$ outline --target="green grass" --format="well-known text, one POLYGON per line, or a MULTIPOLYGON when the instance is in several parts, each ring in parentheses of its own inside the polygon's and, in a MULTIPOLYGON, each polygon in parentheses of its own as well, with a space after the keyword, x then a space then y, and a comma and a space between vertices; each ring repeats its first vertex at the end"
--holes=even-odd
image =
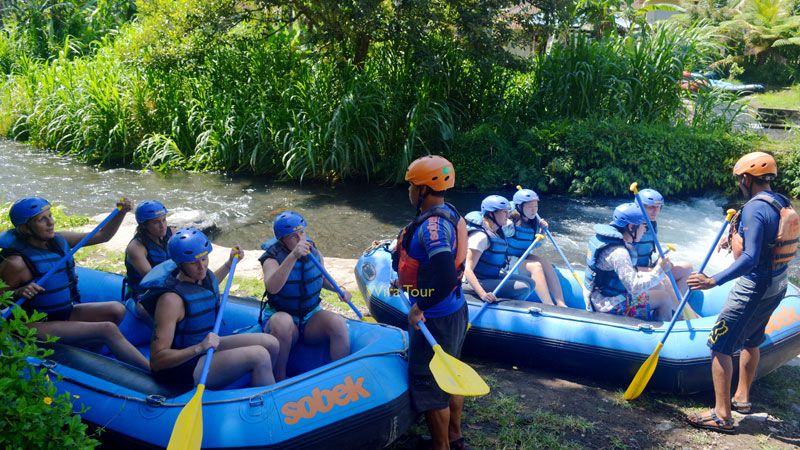
POLYGON ((95 246, 90 247, 84 247, 80 249, 75 253, 74 258, 77 265, 101 271, 124 274, 126 272, 124 263, 125 255, 124 251, 115 251, 95 246))
MULTIPOLYGON (((64 211, 64 207, 55 204, 51 209, 52 214, 55 224, 55 229, 59 231, 65 230, 70 231, 89 223, 89 219, 87 216, 77 215, 67 215, 64 211)), ((0 230, 6 230, 13 227, 8 216, 8 210, 10 209, 11 203, 0 204, 0 230)))
POLYGON ((776 91, 769 92, 762 94, 757 94, 752 96, 752 103, 756 104, 761 107, 769 108, 788 109, 800 109, 800 84, 797 84, 791 87, 776 91))

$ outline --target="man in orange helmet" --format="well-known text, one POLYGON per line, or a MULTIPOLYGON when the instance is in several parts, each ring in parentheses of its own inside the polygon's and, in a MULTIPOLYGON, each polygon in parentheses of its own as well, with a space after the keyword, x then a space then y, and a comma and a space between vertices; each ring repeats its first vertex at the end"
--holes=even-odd
POLYGON ((400 232, 393 256, 393 268, 398 271, 399 287, 407 293, 413 305, 409 314, 409 380, 412 403, 416 411, 425 413, 426 421, 432 437, 432 449, 464 449, 461 425, 462 397, 449 395, 438 387, 429 368, 429 363, 435 354, 417 326, 419 319, 423 321, 446 353, 458 359, 465 338, 468 320, 467 306, 460 288, 466 253, 467 233, 465 221, 454 207, 444 201, 444 191, 454 186, 455 174, 451 163, 441 156, 424 156, 409 164, 405 178, 409 183, 409 200, 417 209, 415 219, 400 232))
POLYGON ((711 348, 712 362, 712 375, 715 392, 715 408, 703 414, 691 414, 685 418, 691 426, 732 434, 735 430, 731 409, 747 414, 751 412, 750 389, 760 358, 759 346, 765 341, 765 328, 773 312, 784 297, 787 287, 787 266, 797 250, 797 240, 800 235, 800 220, 786 197, 772 192, 770 183, 777 175, 777 166, 773 156, 762 152, 753 152, 740 157, 733 170, 740 189, 748 201, 731 225, 732 235, 719 247, 732 247, 735 260, 729 267, 712 277, 699 273, 692 274, 687 281, 692 290, 705 290, 738 278, 709 336, 707 344, 711 348), (730 397, 733 368, 731 355, 741 348, 738 386, 733 398, 730 397))

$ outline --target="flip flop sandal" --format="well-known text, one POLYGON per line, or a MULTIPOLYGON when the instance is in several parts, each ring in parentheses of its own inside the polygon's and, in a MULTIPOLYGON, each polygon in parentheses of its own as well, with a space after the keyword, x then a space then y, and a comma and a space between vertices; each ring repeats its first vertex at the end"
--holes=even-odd
POLYGON ((685 417, 685 421, 690 425, 696 428, 709 430, 727 434, 735 434, 734 419, 722 420, 717 416, 714 410, 711 410, 709 417, 701 417, 700 415, 696 414, 689 415, 685 417), (708 422, 713 422, 713 424, 705 424, 708 422))
POLYGON ((738 402, 731 398, 731 406, 732 410, 736 411, 742 414, 750 414, 752 411, 752 404, 749 402, 738 402))

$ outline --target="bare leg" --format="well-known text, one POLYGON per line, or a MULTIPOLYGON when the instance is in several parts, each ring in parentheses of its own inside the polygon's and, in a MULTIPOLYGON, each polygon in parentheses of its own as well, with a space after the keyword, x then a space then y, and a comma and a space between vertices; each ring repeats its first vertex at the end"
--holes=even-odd
POLYGON ((336 361, 350 354, 350 348, 349 335, 346 322, 343 317, 329 311, 321 310, 313 314, 306 324, 304 331, 304 341, 310 344, 322 342, 327 339, 329 341, 331 360, 336 361))
POLYGON ((672 272, 681 293, 685 293, 688 289, 687 281, 689 276, 693 272, 693 268, 690 262, 686 261, 674 261, 673 264, 672 272))
POLYGON ((150 364, 146 357, 123 336, 116 324, 111 322, 55 321, 31 324, 30 327, 37 329, 37 338, 44 339, 46 335, 59 336, 59 342, 72 345, 103 344, 107 346, 113 355, 119 360, 150 372, 150 364))
POLYGON ((561 285, 553 265, 546 260, 538 256, 533 256, 530 258, 541 263, 542 268, 545 278, 547 287, 553 299, 558 306, 566 307, 562 290, 561 285))
POLYGON ((93 322, 112 322, 118 325, 122 322, 126 313, 124 304, 117 302, 99 302, 95 303, 83 303, 75 305, 68 320, 72 321, 93 322))
POLYGON ((715 405, 714 409, 718 417, 723 420, 731 419, 731 408, 730 399, 732 372, 732 359, 730 355, 727 355, 711 350, 712 360, 712 376, 715 394, 715 405))
MULTIPOLYGON (((274 384, 275 380, 273 375, 270 354, 262 345, 252 345, 250 346, 222 350, 214 353, 210 366, 206 384, 211 389, 221 388, 235 381, 248 372, 251 374, 251 386, 264 386, 274 384)), ((206 356, 204 355, 198 361, 193 374, 195 383, 199 382, 206 356)))
POLYGON ((673 311, 672 298, 664 291, 660 289, 652 289, 648 292, 650 304, 650 308, 653 313, 653 320, 666 321, 671 320, 673 311))
POLYGON ((279 350, 277 359, 275 364, 274 371, 276 381, 283 381, 286 377, 286 370, 289 354, 299 337, 299 331, 291 316, 284 312, 277 312, 271 316, 265 327, 265 331, 276 338, 279 343, 279 350))
POLYGON ((553 305, 554 304, 549 292, 546 278, 543 270, 542 263, 531 259, 531 260, 525 262, 525 267, 530 273, 531 278, 534 280, 535 284, 534 289, 537 295, 543 304, 553 305))
POLYGON ((461 423, 461 419, 463 404, 463 397, 461 396, 452 395, 450 399, 449 410, 450 412, 449 417, 448 438, 450 442, 460 439, 462 436, 461 423))
POLYGON ((450 421, 450 407, 440 410, 431 410, 425 412, 426 422, 432 438, 431 450, 449 450, 449 446, 448 433, 450 421))
POLYGON ((749 394, 752 383, 754 379, 760 358, 760 350, 757 346, 753 348, 743 348, 740 354, 739 369, 739 380, 736 392, 734 395, 734 399, 739 402, 750 402, 749 394))
POLYGON ((278 357, 280 347, 277 338, 269 334, 263 333, 245 333, 220 337, 220 344, 216 351, 221 351, 226 350, 254 345, 258 345, 266 349, 269 353, 271 362, 274 364, 278 357))

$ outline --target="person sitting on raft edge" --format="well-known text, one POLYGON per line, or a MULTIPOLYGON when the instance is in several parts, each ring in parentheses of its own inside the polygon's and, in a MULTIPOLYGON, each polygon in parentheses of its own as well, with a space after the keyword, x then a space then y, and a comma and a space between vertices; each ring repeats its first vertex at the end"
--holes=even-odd
POLYGON ((140 287, 141 280, 152 268, 169 259, 168 242, 174 231, 167 223, 166 216, 169 210, 161 203, 154 200, 147 200, 138 205, 135 211, 137 227, 133 237, 126 248, 125 254, 126 280, 131 312, 152 327, 153 325, 152 318, 140 303, 143 291, 140 287))
MULTIPOLYGON (((267 299, 260 320, 264 327, 264 332, 273 335, 280 343, 280 352, 276 362, 275 371, 276 381, 286 379, 287 362, 292 348, 301 340, 311 345, 328 341, 331 360, 335 361, 350 355, 350 343, 347 325, 344 317, 320 307, 320 293, 323 288, 335 292, 335 287, 329 283, 308 255, 313 254, 324 268, 324 258, 305 231, 308 225, 302 216, 295 212, 288 211, 278 214, 273 223, 274 238, 261 245, 265 251, 259 259, 262 267, 267 299)), ((342 288, 345 296, 341 301, 351 301, 353 294, 342 288)))
POLYGON ((216 348, 208 372, 206 385, 210 389, 218 389, 226 386, 249 373, 251 386, 267 386, 275 383, 272 367, 279 350, 279 343, 274 337, 263 333, 251 333, 219 337, 213 332, 220 300, 218 284, 228 275, 236 254, 242 260, 245 252, 237 245, 232 249, 228 261, 213 272, 208 269, 209 257, 212 247, 206 236, 199 230, 192 228, 184 228, 177 231, 169 240, 168 247, 171 258, 155 267, 142 279, 141 287, 148 289, 140 303, 155 320, 151 342, 151 365, 156 379, 190 388, 199 382, 208 349, 216 348))
POLYGON ((497 297, 510 298, 516 300, 526 300, 533 289, 533 279, 513 273, 495 296, 493 292, 506 275, 500 272, 507 262, 508 248, 507 234, 514 234, 514 224, 508 220, 511 204, 507 199, 499 195, 489 195, 482 201, 480 214, 476 211, 468 213, 465 217, 469 233, 463 285, 464 292, 478 296, 484 301, 492 303, 497 302, 497 297))
POLYGON ((645 320, 654 320, 669 321, 672 316, 673 302, 671 297, 660 285, 666 276, 666 272, 671 266, 668 257, 659 259, 651 272, 637 272, 633 262, 637 256, 634 244, 640 240, 645 228, 646 219, 636 203, 625 203, 618 206, 615 210, 610 224, 597 224, 594 228, 596 234, 589 241, 585 277, 584 299, 598 312, 634 317, 645 320))
MULTIPOLYGON (((509 216, 514 225, 514 233, 507 238, 508 246, 508 255, 520 257, 534 241, 537 234, 548 227, 548 222, 538 217, 538 210, 539 196, 535 191, 517 186, 518 191, 513 194, 513 209, 509 216)), ((534 290, 542 303, 566 307, 560 282, 553 265, 545 259, 530 252, 526 258, 524 266, 534 281, 534 290)))
MULTIPOLYGON (((30 315, 35 311, 47 314, 42 320, 27 325, 35 329, 37 338, 44 340, 47 335, 58 336, 60 343, 78 346, 101 344, 106 346, 117 359, 146 371, 150 371, 150 365, 146 357, 127 340, 118 327, 124 318, 126 311, 125 307, 120 301, 81 303, 73 257, 41 286, 32 281, 40 278, 89 233, 55 232, 50 202, 40 197, 29 197, 16 201, 9 210, 9 216, 14 228, 0 235, 0 278, 9 286, 3 290, 11 290, 13 299, 27 299, 20 307, 30 315)), ((121 211, 87 241, 86 246, 108 242, 118 230, 125 214, 132 209, 131 201, 126 198, 116 204, 121 211)))

